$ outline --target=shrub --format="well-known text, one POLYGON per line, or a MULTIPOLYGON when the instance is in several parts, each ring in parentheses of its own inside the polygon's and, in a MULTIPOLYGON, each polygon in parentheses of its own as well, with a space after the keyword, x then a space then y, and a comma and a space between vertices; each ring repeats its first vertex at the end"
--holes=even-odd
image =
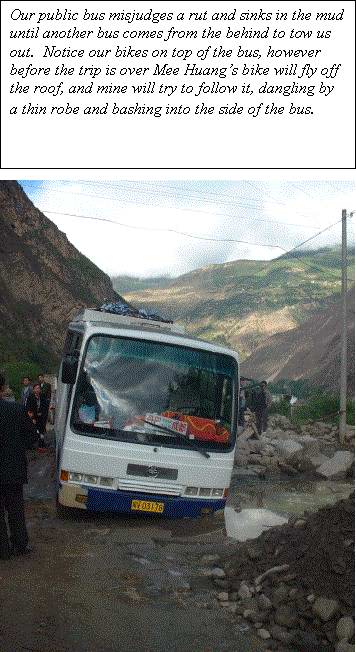
MULTIPOLYGON (((338 397, 326 395, 315 395, 302 405, 293 407, 292 412, 292 421, 297 424, 302 423, 308 420, 315 420, 324 419, 330 422, 338 422, 339 417, 338 413, 340 408, 340 402, 338 397)), ((354 406, 354 400, 347 400, 346 415, 347 424, 353 425, 355 421, 354 406)))

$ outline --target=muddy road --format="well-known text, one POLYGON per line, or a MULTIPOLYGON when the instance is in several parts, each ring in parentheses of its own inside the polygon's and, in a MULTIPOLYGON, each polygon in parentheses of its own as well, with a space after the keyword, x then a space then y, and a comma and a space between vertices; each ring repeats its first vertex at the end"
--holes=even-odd
POLYGON ((248 631, 237 618, 220 607, 210 578, 205 575, 206 565, 205 555, 215 555, 237 543, 226 537, 223 514, 201 520, 177 520, 149 517, 91 514, 80 512, 74 517, 59 519, 56 514, 54 496, 54 480, 51 476, 52 456, 47 454, 30 461, 30 482, 26 489, 26 508, 29 533, 34 550, 31 555, 0 562, 1 603, 0 608, 0 652, 95 652, 134 651, 161 652, 169 650, 196 652, 250 651, 264 648, 252 629, 248 631))
POLYGON ((219 558, 238 551, 237 537, 242 541, 259 535, 260 531, 280 522, 281 513, 287 521, 288 514, 303 514, 305 509, 316 510, 349 495, 352 488, 351 483, 300 480, 245 478, 237 468, 234 473, 227 509, 222 513, 200 519, 168 519, 157 516, 111 515, 78 511, 68 518, 57 518, 55 504, 54 454, 48 449, 43 455, 33 451, 29 466, 29 483, 25 489, 28 530, 34 550, 29 556, 0 560, 0 652, 168 652, 260 652, 267 644, 257 637, 253 625, 245 622, 240 615, 220 606, 217 594, 225 589, 218 579, 214 585, 206 571, 219 565, 219 558))

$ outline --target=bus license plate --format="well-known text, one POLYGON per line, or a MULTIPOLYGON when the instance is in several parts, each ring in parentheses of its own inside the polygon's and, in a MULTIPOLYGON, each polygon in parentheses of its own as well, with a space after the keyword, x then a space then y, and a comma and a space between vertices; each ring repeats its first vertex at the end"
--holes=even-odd
POLYGON ((131 507, 131 511, 141 511, 158 513, 162 513, 164 510, 164 503, 158 502, 138 500, 132 500, 131 507))

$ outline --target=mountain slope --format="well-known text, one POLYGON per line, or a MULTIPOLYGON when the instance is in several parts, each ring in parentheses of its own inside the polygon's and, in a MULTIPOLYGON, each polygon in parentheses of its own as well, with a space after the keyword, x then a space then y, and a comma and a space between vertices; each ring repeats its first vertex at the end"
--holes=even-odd
POLYGON ((14 181, 0 181, 0 266, 0 364, 10 361, 31 360, 47 366, 57 360, 61 350, 66 326, 71 317, 82 307, 98 305, 105 298, 118 297, 112 288, 111 279, 73 246, 62 232, 32 204, 18 183, 14 181))
MULTIPOLYGON (((199 269, 172 280, 168 286, 155 289, 151 287, 143 291, 130 291, 127 295, 130 300, 140 305, 152 308, 167 316, 183 322, 190 333, 237 348, 245 359, 254 349, 274 334, 294 329, 315 311, 335 301, 340 291, 340 249, 335 248, 295 253, 268 262, 241 260, 199 269)), ((350 270, 355 256, 350 250, 349 257, 350 270)))
MULTIPOLYGON (((313 384, 321 387, 332 392, 337 392, 339 388, 341 342, 340 328, 341 303, 337 302, 333 307, 318 311, 300 326, 285 333, 276 335, 268 340, 253 353, 242 365, 242 371, 245 375, 260 379, 265 378, 270 381, 276 381, 286 379, 294 380, 307 379, 313 384)), ((354 290, 350 290, 348 294, 348 313, 347 317, 348 333, 348 395, 353 396, 355 363, 354 356, 354 311, 355 307, 354 298, 354 290)))

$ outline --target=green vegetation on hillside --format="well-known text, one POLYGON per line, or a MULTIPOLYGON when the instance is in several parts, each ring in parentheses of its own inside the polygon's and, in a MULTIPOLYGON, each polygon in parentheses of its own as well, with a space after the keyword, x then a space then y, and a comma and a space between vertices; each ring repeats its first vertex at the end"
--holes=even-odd
MULTIPOLYGON (((301 425, 309 421, 317 421, 319 420, 334 423, 338 423, 339 417, 340 402, 338 397, 326 394, 322 394, 320 390, 308 399, 299 404, 292 406, 284 399, 274 403, 270 410, 270 414, 281 414, 288 417, 294 425, 301 425)), ((348 425, 354 425, 355 421, 355 404, 354 400, 348 399, 346 407, 346 421, 348 425)))

